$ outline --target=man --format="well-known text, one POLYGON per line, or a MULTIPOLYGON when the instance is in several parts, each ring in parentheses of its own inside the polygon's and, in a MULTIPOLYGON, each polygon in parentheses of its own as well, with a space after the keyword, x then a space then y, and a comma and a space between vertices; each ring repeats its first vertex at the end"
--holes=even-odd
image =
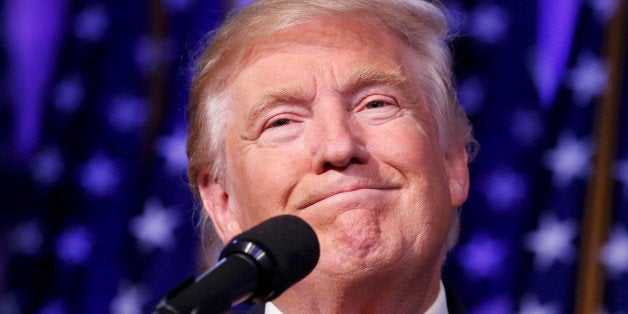
POLYGON ((328 313, 388 312, 403 313, 445 313, 455 297, 445 294, 441 278, 441 268, 447 252, 455 243, 458 231, 458 209, 467 198, 469 180, 467 163, 475 146, 468 120, 456 100, 451 81, 451 60, 445 40, 447 29, 444 14, 436 4, 422 0, 260 0, 232 15, 216 32, 199 60, 190 96, 190 131, 188 140, 189 178, 194 191, 202 202, 204 215, 210 219, 222 243, 272 216, 288 213, 303 218, 315 229, 321 245, 321 257, 313 272, 265 307, 267 312, 278 310, 285 313, 328 313))

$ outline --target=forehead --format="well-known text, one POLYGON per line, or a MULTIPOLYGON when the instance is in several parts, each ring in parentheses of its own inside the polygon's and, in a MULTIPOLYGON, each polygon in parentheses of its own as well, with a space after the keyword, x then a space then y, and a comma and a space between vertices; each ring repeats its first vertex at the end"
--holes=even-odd
POLYGON ((366 22, 362 19, 349 18, 345 19, 333 18, 323 18, 296 25, 270 35, 250 45, 242 59, 232 73, 228 85, 270 85, 276 80, 289 80, 294 79, 296 83, 302 83, 302 77, 313 74, 307 70, 317 71, 313 66, 334 68, 338 73, 336 78, 341 80, 353 76, 357 73, 379 69, 406 74, 409 61, 415 53, 395 35, 371 21, 366 22))

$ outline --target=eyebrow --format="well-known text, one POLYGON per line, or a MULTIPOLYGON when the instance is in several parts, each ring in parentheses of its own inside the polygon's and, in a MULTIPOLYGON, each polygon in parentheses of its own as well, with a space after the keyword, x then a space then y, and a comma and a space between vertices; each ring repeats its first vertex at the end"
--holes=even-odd
POLYGON ((344 89, 345 93, 352 95, 365 88, 382 85, 390 87, 399 91, 403 94, 404 97, 410 97, 411 85, 408 79, 402 72, 400 67, 398 67, 393 70, 386 70, 372 66, 366 66, 355 71, 348 76, 345 82, 348 82, 347 87, 344 89))
POLYGON ((284 87, 275 91, 272 91, 264 95, 245 111, 246 126, 249 127, 253 125, 258 117, 262 115, 266 111, 281 104, 292 103, 302 103, 306 97, 305 93, 302 89, 295 85, 296 86, 290 86, 284 87))

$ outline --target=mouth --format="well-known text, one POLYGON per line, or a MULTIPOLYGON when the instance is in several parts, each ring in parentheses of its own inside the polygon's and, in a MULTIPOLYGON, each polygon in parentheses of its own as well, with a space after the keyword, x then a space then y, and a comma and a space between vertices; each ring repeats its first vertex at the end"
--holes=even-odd
POLYGON ((376 197, 383 192, 387 192, 399 189, 399 187, 382 184, 345 184, 329 189, 317 189, 315 192, 308 195, 299 203, 298 209, 301 210, 306 209, 316 204, 328 201, 349 202, 353 202, 368 201, 372 198, 376 197))

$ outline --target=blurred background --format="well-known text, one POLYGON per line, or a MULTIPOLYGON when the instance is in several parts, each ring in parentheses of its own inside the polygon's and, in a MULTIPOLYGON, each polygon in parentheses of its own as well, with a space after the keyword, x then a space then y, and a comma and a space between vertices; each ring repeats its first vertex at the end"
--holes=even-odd
MULTIPOLYGON (((189 275, 198 274, 208 262, 200 249, 193 198, 187 189, 185 146, 185 111, 192 58, 200 40, 232 10, 246 3, 226 0, 147 0, 139 1, 5 0, 0 3, 0 176, 0 313, 149 313, 168 290, 189 275)), ((444 2, 451 12, 459 99, 469 114, 482 147, 471 168, 472 186, 469 200, 462 210, 462 235, 445 268, 444 279, 454 286, 470 313, 628 313, 628 112, 626 63, 627 15, 626 0, 452 0, 444 2)))

